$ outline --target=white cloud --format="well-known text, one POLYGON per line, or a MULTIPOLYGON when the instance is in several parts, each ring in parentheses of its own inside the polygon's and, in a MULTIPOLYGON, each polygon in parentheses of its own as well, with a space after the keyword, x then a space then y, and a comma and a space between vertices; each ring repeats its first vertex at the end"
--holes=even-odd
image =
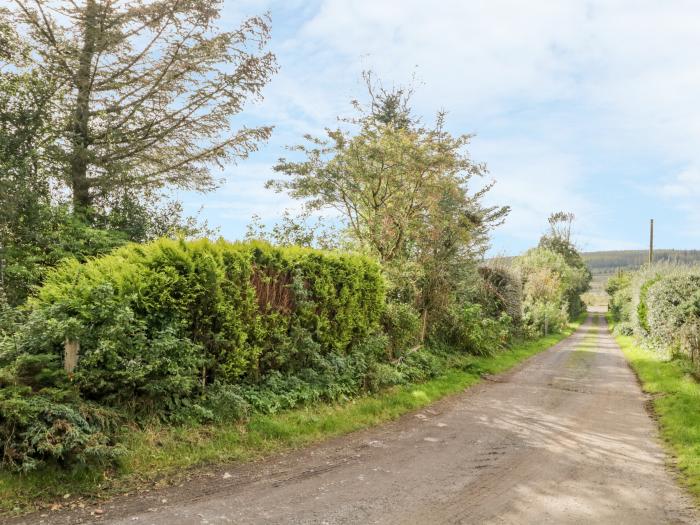
POLYGON ((697 166, 693 166, 686 169, 677 174, 672 180, 666 183, 661 186, 661 192, 666 197, 674 199, 695 199, 700 197, 700 170, 697 166))
MULTIPOLYGON (((658 200, 659 212, 681 222, 689 243, 700 239, 700 214, 695 203, 700 195, 700 58, 700 4, 695 0, 484 0, 427 2, 420 0, 321 0, 315 1, 247 0, 229 16, 272 9, 273 21, 273 50, 279 55, 281 70, 266 91, 266 100, 247 112, 257 121, 274 123, 277 127, 265 160, 273 164, 283 145, 297 142, 303 133, 321 133, 324 126, 332 126, 336 116, 349 114, 349 99, 363 95, 359 72, 370 67, 388 82, 406 83, 414 72, 422 82, 414 100, 418 111, 428 119, 438 109, 449 109, 448 125, 453 132, 478 132, 471 150, 477 160, 487 162, 497 183, 489 200, 513 206, 512 215, 498 235, 501 245, 512 242, 519 247, 535 242, 551 210, 566 209, 577 213, 582 242, 590 249, 628 245, 623 227, 630 210, 624 203, 634 195, 658 200), (621 193, 617 211, 599 203, 614 182, 621 193), (634 161, 655 163, 666 171, 636 174, 634 161), (612 166, 619 157, 630 163, 617 181, 612 166)), ((290 202, 263 189, 259 179, 238 178, 251 170, 245 162, 232 173, 229 191, 215 206, 231 207, 226 213, 240 217, 255 211, 273 218, 290 202)))
MULTIPOLYGON (((495 140, 485 141, 476 139, 473 149, 477 157, 490 159, 489 166, 492 173, 498 174, 496 182, 487 199, 488 204, 508 204, 512 209, 507 221, 498 232, 511 239, 520 239, 526 245, 535 241, 547 227, 547 218, 550 213, 561 210, 572 211, 578 217, 577 228, 585 231, 593 226, 597 211, 595 205, 581 195, 582 176, 577 157, 563 153, 545 143, 527 140, 495 140)), ((507 246, 501 246, 497 243, 495 249, 509 251, 507 246)))

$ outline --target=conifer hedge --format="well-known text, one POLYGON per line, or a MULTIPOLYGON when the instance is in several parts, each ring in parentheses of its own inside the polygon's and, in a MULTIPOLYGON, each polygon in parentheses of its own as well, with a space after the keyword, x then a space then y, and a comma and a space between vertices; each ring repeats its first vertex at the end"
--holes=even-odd
POLYGON ((385 306, 385 286, 378 263, 361 256, 297 248, 278 248, 261 242, 241 243, 201 240, 189 242, 163 239, 144 245, 127 245, 110 254, 84 263, 70 262, 54 270, 29 304, 26 322, 13 335, 0 338, 0 464, 28 471, 48 460, 69 464, 97 460, 111 461, 120 451, 115 431, 120 421, 141 415, 171 419, 183 414, 210 419, 221 415, 220 404, 232 405, 225 410, 236 412, 245 403, 240 395, 247 392, 250 403, 258 399, 261 410, 296 404, 303 398, 351 395, 366 381, 370 362, 382 354, 386 339, 376 339, 385 306), (78 350, 77 365, 67 373, 64 361, 65 342, 78 350), (268 394, 256 396, 256 383, 268 394))
POLYGON ((72 262, 52 273, 32 304, 34 311, 50 311, 46 327, 55 352, 61 352, 64 339, 80 341, 80 356, 74 377, 81 390, 93 398, 136 396, 156 397, 172 391, 185 392, 199 383, 234 382, 245 376, 254 378, 273 370, 290 370, 307 365, 305 355, 297 353, 292 336, 302 331, 318 345, 321 353, 344 354, 377 327, 385 305, 384 285, 378 264, 365 257, 293 247, 276 247, 260 242, 242 243, 202 240, 188 242, 164 239, 145 245, 128 245, 109 255, 82 264, 72 262))

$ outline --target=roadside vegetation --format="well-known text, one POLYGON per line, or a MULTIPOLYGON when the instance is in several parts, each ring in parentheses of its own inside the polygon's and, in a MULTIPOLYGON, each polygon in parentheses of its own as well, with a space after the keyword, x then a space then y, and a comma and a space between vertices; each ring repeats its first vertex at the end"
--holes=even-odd
POLYGON ((696 370, 700 364, 700 268, 692 266, 682 266, 671 264, 662 263, 643 267, 633 272, 621 272, 607 281, 606 290, 610 298, 609 313, 615 324, 616 335, 634 336, 644 347, 655 351, 671 359, 686 359, 696 370))
POLYGON ((277 66, 265 48, 270 30, 268 17, 252 17, 231 33, 214 29, 221 4, 155 2, 133 8, 95 0, 80 6, 72 2, 18 2, 15 11, 0 10, 0 61, 0 132, 0 410, 0 510, 14 513, 64 494, 95 495, 126 488, 203 463, 246 459, 382 422, 472 384, 484 373, 498 372, 563 338, 584 308, 580 298, 592 279, 571 238, 572 213, 553 213, 538 246, 509 261, 485 260, 491 232, 507 218, 509 207, 482 204, 492 185, 471 189, 487 168, 468 157, 469 135, 448 134, 442 112, 427 126, 411 110, 412 87, 387 90, 369 73, 364 75, 367 91, 364 101, 351 103, 356 114, 322 137, 307 137, 276 165, 268 186, 299 200, 302 212, 269 226, 254 218, 244 242, 226 242, 163 196, 173 188, 208 190, 216 184, 210 166, 248 155, 271 128, 233 130, 229 124, 248 98, 257 98, 277 66), (330 210, 338 217, 332 225, 311 218, 330 210))
POLYGON ((607 289, 610 299, 608 316, 614 335, 641 382, 644 390, 652 395, 652 404, 659 421, 662 436, 673 454, 684 481, 696 498, 700 498, 700 452, 697 445, 700 440, 700 417, 697 410, 700 396, 700 269, 696 267, 662 263, 642 268, 634 272, 621 272, 608 280, 607 289))
POLYGON ((10 514, 24 512, 51 504, 52 508, 75 507, 87 499, 105 498, 118 494, 171 483, 176 484, 198 473, 191 467, 220 463, 247 461, 362 429, 394 419, 410 411, 418 409, 479 382, 483 375, 503 372, 525 359, 552 346, 572 333, 582 321, 581 316, 561 332, 529 341, 517 342, 506 352, 491 356, 454 355, 441 357, 438 377, 419 383, 395 386, 373 395, 363 395, 345 403, 318 403, 272 414, 254 413, 246 420, 203 425, 192 423, 173 425, 154 420, 142 425, 131 425, 124 437, 125 453, 113 468, 103 470, 85 467, 65 469, 54 466, 29 472, 20 476, 7 470, 0 473, 0 512, 10 514))

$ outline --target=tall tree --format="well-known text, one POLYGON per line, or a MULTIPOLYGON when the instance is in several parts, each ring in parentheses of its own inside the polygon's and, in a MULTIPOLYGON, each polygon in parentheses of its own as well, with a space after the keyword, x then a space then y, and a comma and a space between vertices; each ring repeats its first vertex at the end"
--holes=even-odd
POLYGON ((310 209, 333 208, 343 216, 353 236, 362 248, 372 253, 385 263, 408 256, 418 248, 420 234, 435 236, 439 221, 452 221, 456 224, 470 224, 470 241, 474 250, 483 248, 488 238, 485 232, 508 211, 502 207, 483 208, 479 201, 489 189, 470 195, 466 189, 472 177, 485 175, 486 169, 484 165, 473 162, 465 151, 472 135, 453 136, 444 129, 444 115, 439 114, 435 128, 425 128, 411 115, 407 100, 411 90, 376 91, 367 78, 371 102, 368 109, 354 103, 361 117, 347 121, 356 126, 356 132, 342 129, 328 130, 326 139, 307 136, 308 143, 292 147, 293 151, 301 153, 305 158, 301 161, 281 159, 274 170, 288 177, 269 181, 268 186, 303 200, 310 209))
POLYGON ((587 269, 585 262, 576 247, 571 238, 573 223, 575 219, 575 215, 570 212, 559 211, 551 214, 548 219, 549 227, 549 231, 542 235, 539 242, 539 246, 559 253, 564 257, 567 263, 573 267, 587 269))
POLYGON ((542 235, 539 242, 539 250, 552 252, 562 258, 570 272, 576 278, 565 279, 565 297, 570 315, 577 316, 582 307, 581 294, 588 290, 591 279, 591 273, 571 237, 573 222, 576 216, 570 212, 559 211, 551 214, 548 219, 549 231, 542 235))
POLYGON ((63 163, 75 210, 86 210, 98 199, 108 196, 116 189, 149 192, 167 186, 204 190, 211 188, 215 183, 209 167, 244 157, 271 133, 270 127, 232 129, 231 117, 240 112, 248 99, 257 97, 276 69, 275 56, 264 50, 270 35, 270 21, 267 15, 247 18, 235 30, 221 31, 216 24, 223 3, 219 0, 14 0, 16 21, 26 29, 30 53, 25 69, 39 72, 61 88, 63 96, 58 106, 60 159, 63 163))
POLYGON ((6 301, 11 305, 21 304, 45 275, 48 269, 68 257, 82 258, 105 252, 126 241, 122 234, 92 229, 70 214, 61 201, 61 193, 55 191, 54 165, 49 160, 55 156, 53 149, 56 129, 51 117, 56 94, 53 86, 44 82, 42 78, 23 73, 0 71, 0 303, 6 301))
POLYGON ((343 217, 350 235, 361 249, 375 256, 383 263, 390 281, 392 298, 414 304, 423 314, 424 333, 429 313, 436 316, 453 304, 465 274, 475 269, 471 263, 487 249, 490 230, 501 222, 508 212, 508 207, 487 207, 481 203, 491 184, 480 191, 469 191, 470 180, 486 173, 486 166, 472 161, 466 151, 471 135, 453 136, 444 129, 444 114, 439 114, 435 127, 425 127, 411 114, 409 102, 411 89, 382 90, 367 77, 370 103, 365 107, 356 102, 359 118, 349 120, 350 129, 327 130, 327 138, 307 137, 308 143, 292 148, 304 157, 300 160, 281 159, 274 169, 287 177, 269 182, 269 186, 303 200, 310 209, 333 208, 343 217))

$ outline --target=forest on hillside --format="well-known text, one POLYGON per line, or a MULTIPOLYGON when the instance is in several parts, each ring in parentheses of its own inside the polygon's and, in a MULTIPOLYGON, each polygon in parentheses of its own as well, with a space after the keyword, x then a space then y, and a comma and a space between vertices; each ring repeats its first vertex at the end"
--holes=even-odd
MULTIPOLYGON (((599 251, 582 253, 583 258, 591 272, 595 274, 606 274, 613 273, 620 269, 637 269, 648 261, 648 250, 620 250, 618 251, 599 251)), ((683 265, 690 265, 700 262, 700 250, 688 250, 660 249, 654 251, 654 262, 666 262, 683 265)))

